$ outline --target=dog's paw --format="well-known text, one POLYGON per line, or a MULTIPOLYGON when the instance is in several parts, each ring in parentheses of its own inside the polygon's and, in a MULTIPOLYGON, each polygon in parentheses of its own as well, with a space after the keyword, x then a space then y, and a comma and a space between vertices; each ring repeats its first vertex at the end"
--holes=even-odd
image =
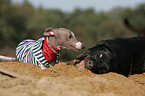
POLYGON ((81 62, 75 65, 75 66, 79 68, 83 68, 84 70, 85 66, 84 60, 81 61, 81 62))
POLYGON ((73 60, 68 62, 67 61, 67 65, 73 65, 80 68, 85 68, 84 60, 80 61, 81 60, 73 60))
POLYGON ((76 60, 74 60, 66 62, 67 65, 74 65, 74 64, 76 60))
POLYGON ((43 69, 43 70, 48 68, 42 65, 40 65, 41 69, 43 69))

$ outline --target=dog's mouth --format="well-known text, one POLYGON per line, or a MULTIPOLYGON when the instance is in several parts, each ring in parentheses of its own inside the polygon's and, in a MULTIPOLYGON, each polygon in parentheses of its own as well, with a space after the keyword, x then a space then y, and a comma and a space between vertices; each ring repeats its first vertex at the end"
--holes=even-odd
POLYGON ((62 47, 62 49, 72 50, 77 51, 81 50, 79 49, 77 49, 73 47, 62 47))
POLYGON ((77 51, 81 50, 73 47, 63 46, 57 46, 57 48, 61 50, 62 49, 64 49, 77 51))
POLYGON ((98 71, 98 75, 99 74, 107 73, 109 69, 109 66, 105 63, 100 64, 102 65, 97 66, 98 71))

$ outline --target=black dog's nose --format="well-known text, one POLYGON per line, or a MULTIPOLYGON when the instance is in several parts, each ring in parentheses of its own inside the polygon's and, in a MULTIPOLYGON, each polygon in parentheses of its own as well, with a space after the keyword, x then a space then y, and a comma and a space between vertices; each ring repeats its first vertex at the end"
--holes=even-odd
POLYGON ((81 47, 83 49, 86 47, 82 44, 81 47))

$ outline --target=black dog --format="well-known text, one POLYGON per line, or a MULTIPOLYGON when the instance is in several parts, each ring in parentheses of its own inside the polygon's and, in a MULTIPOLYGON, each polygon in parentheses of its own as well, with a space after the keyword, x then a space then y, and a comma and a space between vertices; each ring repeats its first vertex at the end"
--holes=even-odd
POLYGON ((131 74, 139 74, 145 72, 145 37, 134 37, 130 38, 120 38, 105 40, 103 40, 99 42, 94 46, 85 51, 84 53, 78 56, 78 58, 72 63, 75 65, 83 60, 84 60, 85 66, 86 68, 90 70, 94 73, 99 74, 101 74, 109 72, 115 72, 119 74, 123 74, 123 75, 127 76, 131 74))

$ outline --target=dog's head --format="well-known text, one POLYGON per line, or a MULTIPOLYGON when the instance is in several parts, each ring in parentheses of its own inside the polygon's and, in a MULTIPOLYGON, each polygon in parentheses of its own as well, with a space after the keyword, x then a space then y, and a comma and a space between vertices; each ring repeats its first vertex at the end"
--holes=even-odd
POLYGON ((110 67, 110 61, 112 58, 112 53, 111 53, 107 50, 105 48, 101 48, 101 49, 96 51, 93 53, 87 54, 87 55, 84 59, 85 67, 90 70, 94 73, 100 74, 105 73, 107 73, 109 71, 110 67))
POLYGON ((51 44, 52 44, 56 47, 60 49, 68 49, 79 50, 84 48, 83 44, 76 39, 73 32, 71 32, 71 31, 64 28, 56 28, 58 29, 52 28, 46 28, 46 32, 45 30, 44 35, 49 37, 49 40, 51 44))
POLYGON ((113 56, 113 52, 109 47, 105 41, 102 41, 98 43, 94 46, 85 51, 84 53, 78 56, 78 57, 73 64, 75 65, 79 63, 83 60, 84 60, 85 65, 85 69, 86 68, 90 70, 94 73, 98 74, 107 73, 109 71, 110 67, 110 61, 112 60, 113 56))

